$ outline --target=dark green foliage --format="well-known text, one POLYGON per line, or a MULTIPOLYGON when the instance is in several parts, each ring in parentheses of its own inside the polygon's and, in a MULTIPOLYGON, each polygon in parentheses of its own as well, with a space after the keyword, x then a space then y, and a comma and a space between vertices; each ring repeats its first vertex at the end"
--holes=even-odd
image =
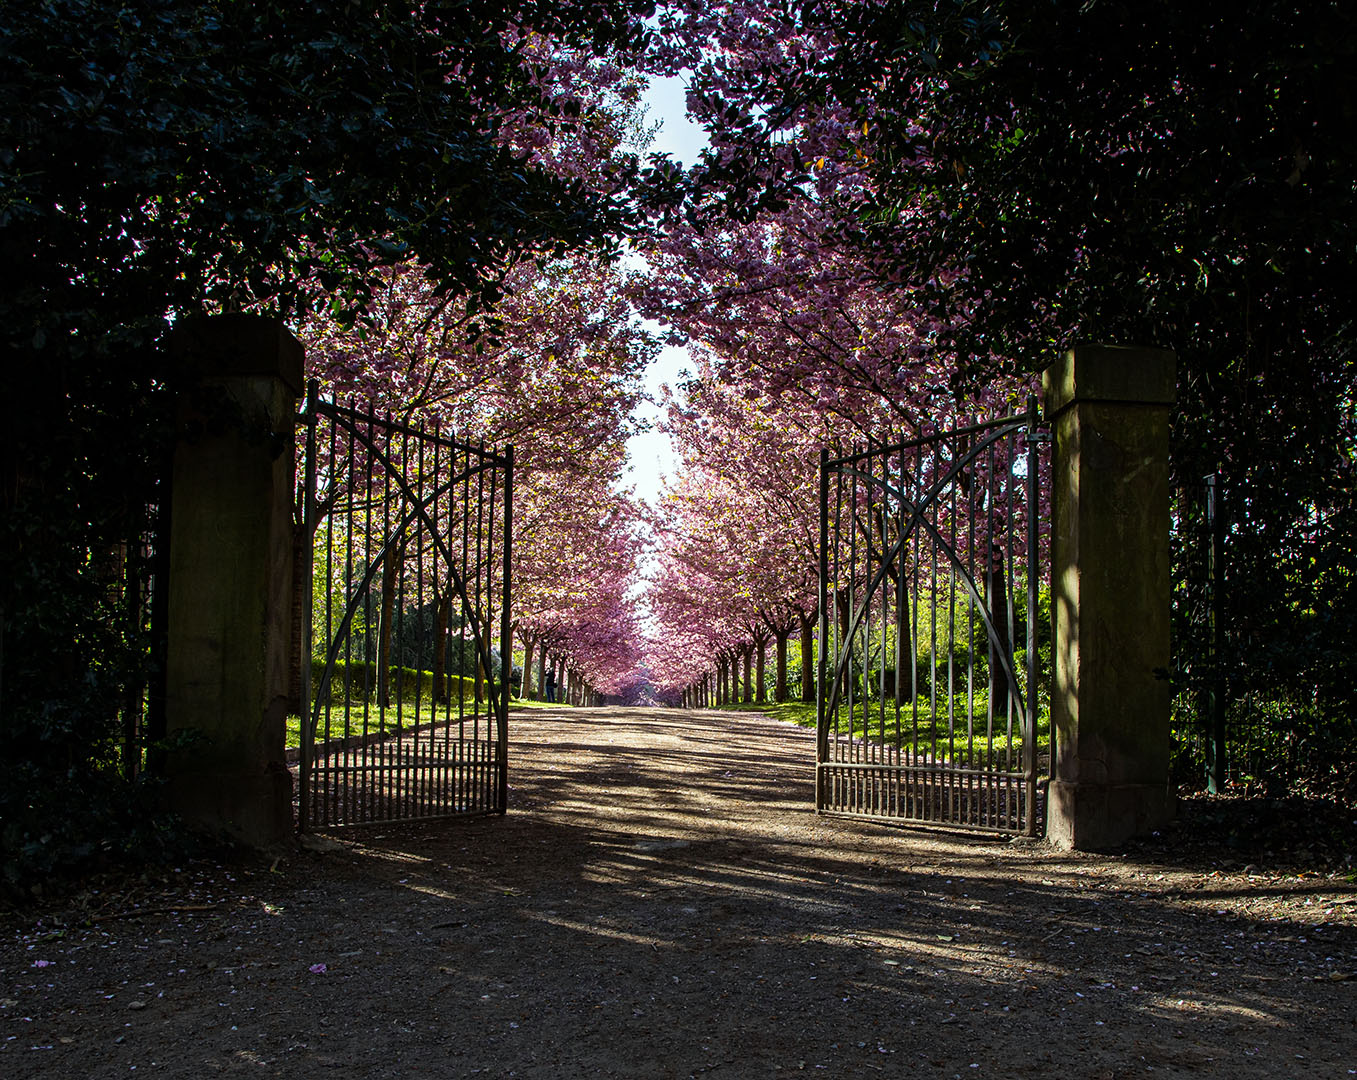
MULTIPOLYGON (((842 64, 853 58, 888 75, 870 94, 878 116, 879 190, 864 243, 885 256, 896 280, 922 287, 963 381, 983 378, 997 368, 1038 371, 1074 342, 1095 340, 1172 347, 1179 355, 1179 403, 1173 431, 1173 469, 1180 487, 1222 471, 1234 502, 1231 564, 1264 595, 1276 596, 1280 576, 1303 576, 1314 518, 1351 505, 1353 489, 1353 302, 1357 284, 1357 225, 1351 214, 1357 158, 1350 134, 1357 112, 1357 16, 1347 4, 1301 6, 1269 0, 1240 4, 963 3, 869 5, 856 17, 866 20, 842 64), (885 46, 906 41, 919 51, 914 62, 886 64, 885 46), (894 211, 906 205, 920 211, 903 220, 894 211), (933 117, 921 126, 905 123, 914 114, 933 117)), ((835 70, 843 94, 864 92, 873 70, 835 70)))
POLYGON ((47 754, 40 753, 4 766, 5 793, 0 798, 3 829, 0 833, 0 894, 22 899, 74 869, 89 871, 128 863, 161 860, 188 850, 188 839, 179 832, 179 823, 161 808, 158 787, 152 780, 127 781, 113 768, 92 768, 76 756, 65 771, 54 768, 47 754))
MULTIPOLYGON (((438 635, 436 629, 436 604, 432 602, 417 608, 411 607, 399 612, 390 644, 390 663, 431 670, 436 667, 435 658, 438 635)), ((370 613, 379 603, 374 586, 373 596, 361 616, 354 619, 352 632, 343 642, 343 658, 352 661, 375 660, 378 653, 380 635, 376 618, 370 613)), ((472 631, 455 613, 450 619, 450 635, 444 639, 444 668, 451 674, 474 674, 477 663, 476 643, 469 635, 472 631)), ((318 627, 313 639, 313 647, 317 652, 330 646, 322 627, 318 627)))
POLYGON ((1353 645, 1357 640, 1357 595, 1354 591, 1357 546, 1351 533, 1354 516, 1351 506, 1298 525, 1295 542, 1268 554, 1238 543, 1242 534, 1230 520, 1232 499, 1227 489, 1220 499, 1219 574, 1210 573, 1211 539, 1195 489, 1179 502, 1174 540, 1175 592, 1175 773, 1185 784, 1203 783, 1212 729, 1213 694, 1219 697, 1223 718, 1225 780, 1230 786, 1273 795, 1295 792, 1357 806, 1357 681, 1353 677, 1353 645), (1213 605, 1221 629, 1214 631, 1210 622, 1213 605), (1250 551, 1255 560, 1251 566, 1239 563, 1250 551))
MULTIPOLYGON (((952 358, 959 391, 1003 373, 1037 373, 1075 342, 1171 347, 1178 355, 1179 399, 1173 422, 1171 463, 1175 487, 1189 498, 1202 476, 1218 472, 1226 489, 1230 695, 1295 703, 1316 727, 1346 733, 1357 707, 1351 659, 1357 652, 1352 566, 1357 566, 1357 379, 1357 308, 1357 141, 1357 8, 1336 0, 1301 5, 1279 0, 1138 3, 1004 0, 829 0, 803 5, 804 18, 840 29, 839 49, 764 73, 768 116, 775 121, 822 102, 847 107, 865 127, 871 191, 852 207, 857 227, 843 239, 876 264, 883 287, 909 290, 936 328, 935 346, 952 358)), ((1200 651, 1189 620, 1178 621, 1182 659, 1200 651)), ((746 168, 756 173, 768 160, 754 149, 746 168)))
MULTIPOLYGON (((377 692, 377 667, 375 663, 362 661, 336 661, 326 695, 331 705, 348 702, 375 701, 377 692)), ((433 700, 433 674, 431 670, 394 665, 391 672, 391 704, 397 701, 426 704, 433 700)), ((476 662, 470 646, 459 671, 455 659, 447 676, 445 694, 455 695, 459 676, 464 682, 463 696, 468 700, 474 693, 476 662)), ((313 660, 312 665, 312 693, 318 695, 325 666, 323 661, 313 660)))
POLYGON ((146 528, 157 494, 151 469, 157 415, 133 388, 124 390, 121 413, 71 404, 63 423, 52 426, 19 457, 14 443, 33 419, 22 396, 7 399, 5 489, 0 527, 0 722, 5 747, 0 757, 0 863, 5 864, 5 887, 24 887, 72 864, 96 864, 134 852, 154 853, 164 836, 165 820, 153 814, 149 788, 123 776, 120 713, 141 707, 140 685, 147 679, 149 650, 142 608, 125 602, 127 577, 144 579, 148 570, 133 539, 146 528), (140 410, 146 426, 139 432, 124 429, 125 417, 140 410))
POLYGON ((591 49, 635 39, 645 4, 544 0, 513 11, 496 3, 363 4, 242 2, 13 0, 0 25, 0 339, 5 395, 0 427, 0 689, 0 857, 15 875, 77 864, 99 852, 103 837, 140 835, 151 819, 133 810, 139 788, 118 776, 120 712, 154 673, 141 616, 127 612, 115 554, 145 532, 170 443, 172 396, 188 378, 165 362, 164 338, 174 319, 242 308, 282 317, 323 306, 346 318, 361 318, 376 268, 415 256, 444 294, 472 296, 473 315, 495 300, 499 271, 514 256, 605 240, 623 224, 618 201, 532 167, 500 145, 502 116, 537 110, 543 124, 570 123, 569 109, 542 108, 530 63, 510 32, 517 26, 547 31, 591 49))
MULTIPOLYGON (((58 349, 83 327, 138 336, 171 313, 250 304, 285 314, 323 298, 337 308, 360 312, 373 268, 414 253, 447 293, 492 289, 495 268, 516 252, 593 239, 617 221, 616 205, 517 160, 497 137, 501 115, 540 106, 527 63, 498 33, 513 25, 504 6, 486 3, 409 5, 245 2, 190 4, 173 0, 121 5, 79 0, 8 3, 0 61, 10 74, 0 89, 0 105, 15 137, 0 154, 3 182, 0 222, 18 289, 5 298, 5 331, 39 351, 50 341, 58 349)), ((533 14, 579 38, 613 42, 629 33, 624 4, 580 6, 542 3, 533 14)))

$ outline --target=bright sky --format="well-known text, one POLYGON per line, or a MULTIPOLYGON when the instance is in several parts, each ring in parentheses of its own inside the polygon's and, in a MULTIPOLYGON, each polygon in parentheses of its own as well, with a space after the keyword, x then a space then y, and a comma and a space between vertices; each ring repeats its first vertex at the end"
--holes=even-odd
MULTIPOLYGON (((708 142, 701 129, 687 119, 684 100, 685 90, 681 77, 654 79, 643 98, 649 110, 650 119, 660 121, 661 127, 651 147, 651 152, 666 153, 683 164, 692 164, 708 142)), ((658 498, 663 476, 672 474, 676 464, 674 450, 667 436, 657 431, 651 431, 633 437, 627 444, 631 470, 625 481, 634 486, 639 497, 653 504, 658 498)), ((691 368, 687 350, 668 346, 647 369, 645 381, 646 390, 658 399, 662 384, 674 385, 685 368, 691 368)), ((652 405, 642 405, 634 415, 649 422, 659 418, 659 409, 652 405)))

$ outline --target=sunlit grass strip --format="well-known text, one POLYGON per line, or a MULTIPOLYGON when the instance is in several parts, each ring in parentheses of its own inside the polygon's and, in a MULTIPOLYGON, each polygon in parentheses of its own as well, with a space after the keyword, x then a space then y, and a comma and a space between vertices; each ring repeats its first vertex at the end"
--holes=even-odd
MULTIPOLYGON (((445 701, 433 702, 429 698, 407 699, 383 708, 360 696, 345 700, 332 695, 327 709, 323 706, 317 742, 332 742, 366 734, 373 736, 435 724, 458 721, 460 708, 462 717, 489 716, 493 711, 491 702, 486 698, 487 684, 482 684, 482 700, 477 704, 474 678, 461 676, 446 676, 450 692, 455 689, 461 692, 445 701)), ((301 746, 301 718, 290 714, 286 721, 285 748, 296 749, 301 746)))
MULTIPOLYGON (((913 743, 946 757, 957 758, 985 734, 987 719, 983 707, 973 713, 973 734, 968 735, 966 728, 966 712, 957 710, 952 713, 952 730, 949 738, 947 713, 940 709, 935 720, 926 698, 919 698, 916 721, 908 703, 901 703, 899 717, 901 743, 913 743)), ((888 703, 886 739, 882 738, 879 701, 854 704, 852 734, 847 731, 847 707, 840 707, 838 738, 864 739, 864 709, 868 721, 866 741, 880 745, 894 743, 894 703, 888 703)), ((728 710, 757 712, 813 730, 817 723, 817 704, 797 701, 778 704, 743 704, 728 706, 728 710)), ((1016 719, 1012 738, 1008 735, 1006 718, 995 717, 995 734, 985 742, 995 753, 1020 748, 1022 744, 1016 719)), ((1044 711, 1038 716, 1036 749, 1039 756, 1049 752, 1050 736, 1049 712, 1044 711)))
POLYGON ((549 702, 512 697, 509 705, 512 710, 521 708, 539 710, 569 710, 575 707, 568 702, 549 702))

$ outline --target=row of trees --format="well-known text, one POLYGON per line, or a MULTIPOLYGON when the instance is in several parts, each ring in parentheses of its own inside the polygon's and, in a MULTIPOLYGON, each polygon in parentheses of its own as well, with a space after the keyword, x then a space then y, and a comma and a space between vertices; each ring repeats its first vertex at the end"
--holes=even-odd
POLYGON ((814 699, 814 637, 818 619, 819 448, 932 434, 963 419, 1020 410, 1033 387, 1031 376, 1004 375, 980 385, 963 385, 939 345, 946 323, 924 304, 921 292, 884 277, 881 264, 862 248, 859 207, 876 189, 867 134, 849 108, 838 102, 777 103, 767 91, 838 40, 832 25, 789 21, 776 5, 744 4, 730 10, 670 12, 663 22, 672 62, 691 71, 690 112, 705 126, 713 148, 691 174, 673 181, 680 201, 651 234, 646 254, 651 270, 636 290, 643 310, 682 332, 700 355, 698 376, 674 395, 667 424, 683 462, 657 515, 660 559, 649 597, 665 643, 661 668, 666 684, 697 700, 719 702, 763 695, 762 658, 769 643, 775 651, 775 699, 814 699), (802 686, 787 687, 788 642, 799 640, 802 686))
MULTIPOLYGON (((1357 104, 1357 16, 1335 1, 1298 7, 1273 0, 1226 6, 995 3, 978 0, 818 0, 785 10, 753 1, 718 10, 670 9, 661 18, 675 64, 691 69, 690 109, 706 125, 713 149, 694 170, 667 178, 672 218, 656 246, 689 241, 668 272, 680 281, 656 307, 715 352, 716 375, 773 400, 800 399, 819 415, 848 419, 862 400, 878 400, 904 429, 1020 391, 1061 350, 1083 340, 1166 346, 1179 355, 1179 403, 1172 430, 1172 466, 1184 524, 1203 514, 1201 476, 1215 475, 1227 524, 1221 537, 1226 648, 1205 665, 1186 662, 1213 651, 1183 605, 1178 625, 1180 679, 1218 694, 1263 696, 1290 718, 1280 739, 1309 744, 1321 771, 1350 756, 1357 703, 1344 664, 1357 641, 1353 612, 1355 417, 1353 291, 1357 283, 1350 207, 1357 175, 1347 130, 1357 104)), ((1196 564, 1181 529, 1180 578, 1196 564)))
POLYGON ((524 694, 535 695, 542 685, 548 657, 571 685, 585 679, 602 693, 616 693, 618 654, 631 640, 627 597, 639 553, 638 506, 620 487, 632 413, 640 397, 639 376, 655 350, 653 339, 633 323, 622 297, 615 267, 595 257, 578 256, 515 265, 506 276, 496 314, 502 325, 491 335, 476 330, 465 301, 440 298, 413 266, 392 269, 365 326, 346 328, 329 319, 314 319, 304 329, 309 367, 325 392, 360 402, 367 409, 442 430, 469 433, 491 445, 514 445, 515 467, 512 628, 524 651, 524 694))
POLYGON ((21 0, 6 7, 0 62, 9 74, 0 87, 0 234, 5 280, 0 299, 7 410, 0 467, 0 705, 7 750, 0 760, 0 850, 7 879, 157 841, 159 818, 138 801, 144 788, 118 772, 123 717, 134 715, 153 662, 136 601, 118 581, 143 580, 147 510, 159 500, 176 396, 192 389, 192 373, 175 369, 164 346, 173 323, 194 315, 246 310, 284 318, 307 340, 312 371, 333 388, 380 400, 396 414, 422 408, 524 443, 546 408, 557 420, 524 457, 548 501, 552 471, 568 466, 603 481, 574 504, 602 507, 620 457, 616 421, 627 414, 649 346, 596 301, 608 288, 606 257, 634 217, 624 190, 637 166, 620 144, 635 116, 636 81, 607 59, 643 43, 644 2, 536 2, 526 8, 482 3, 339 6, 268 1, 107 5, 84 0, 21 0), (537 336, 514 338, 512 322, 491 312, 512 296, 537 336), (374 370, 346 371, 346 352, 374 370))
POLYGON ((631 324, 629 303, 708 349, 696 381, 676 398, 670 420, 686 462, 659 517, 664 539, 651 607, 665 632, 646 667, 665 686, 687 686, 717 654, 806 622, 805 471, 812 446, 881 433, 924 434, 962 416, 1010 411, 1058 349, 1091 338, 1173 347, 1181 365, 1172 462, 1181 490, 1216 472, 1229 492, 1230 682, 1302 703, 1330 731, 1357 714, 1348 660, 1357 641, 1354 595, 1354 174, 1349 125, 1357 105, 1357 15, 1336 0, 1298 7, 1278 0, 1198 7, 968 0, 826 0, 652 5, 632 0, 334 6, 254 1, 117 7, 85 0, 21 0, 6 7, 0 160, 1 324, 9 398, 0 484, 0 700, 7 740, 0 797, 4 852, 32 863, 92 850, 104 828, 127 832, 126 790, 108 766, 148 653, 127 597, 109 584, 136 560, 171 436, 171 403, 193 378, 169 364, 163 342, 176 319, 246 309, 287 318, 306 338, 313 371, 329 388, 516 443, 523 466, 519 638, 603 693, 639 684, 632 587, 641 513, 616 487, 637 375, 655 346, 631 324), (693 169, 637 161, 639 72, 687 72, 691 114, 706 127, 712 148, 693 169), (608 259, 627 236, 653 271, 628 281, 608 259))

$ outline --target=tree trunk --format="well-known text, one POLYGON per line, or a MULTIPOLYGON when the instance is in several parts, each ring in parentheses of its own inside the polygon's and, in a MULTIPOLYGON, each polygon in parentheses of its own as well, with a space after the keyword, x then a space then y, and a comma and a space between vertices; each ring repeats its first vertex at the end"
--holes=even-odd
POLYGON ((751 671, 754 649, 753 644, 747 644, 742 652, 743 668, 743 696, 742 700, 744 704, 750 704, 753 700, 751 692, 751 671))
POLYGON ((790 627, 785 626, 778 629, 775 634, 775 658, 776 678, 774 696, 775 703, 781 704, 787 701, 787 647, 790 634, 790 627))
POLYGON ((767 635, 761 635, 755 639, 755 669, 754 673, 755 693, 754 699, 757 704, 764 704, 767 700, 765 683, 766 647, 769 639, 767 635))
POLYGON ((389 550, 382 571, 377 669, 376 699, 380 708, 388 708, 391 704, 390 669, 391 652, 394 633, 394 610, 398 562, 394 550, 389 550))
POLYGON ((1002 558, 994 558, 988 581, 990 616, 996 632, 997 642, 992 638, 988 638, 989 677, 991 714, 996 716, 1008 711, 1010 692, 1009 681, 1002 662, 1006 658, 1011 662, 1013 656, 1008 624, 1006 579, 1002 558))
POLYGON ((524 658, 522 682, 520 689, 520 699, 533 700, 532 663, 536 645, 535 638, 526 634, 521 634, 524 648, 524 658))
POLYGON ((767 698, 765 684, 766 646, 766 639, 759 643, 756 649, 755 660, 755 702, 761 704, 766 703, 767 698))
POLYGON ((914 698, 914 673, 915 657, 909 592, 906 583, 903 587, 897 583, 896 626, 897 635, 896 644, 894 688, 894 701, 898 705, 914 698))
POLYGON ((815 633, 816 614, 798 610, 798 620, 800 628, 802 668, 802 681, 801 698, 802 702, 815 702, 816 696, 815 633))
POLYGON ((299 714, 301 709, 302 676, 303 664, 310 663, 310 656, 305 654, 306 633, 303 624, 305 592, 312 587, 307 571, 307 560, 309 537, 304 523, 294 521, 292 541, 292 623, 290 635, 290 660, 288 676, 287 710, 291 714, 299 714))
POLYGON ((486 625, 481 631, 481 648, 477 650, 475 697, 477 703, 488 699, 486 682, 492 678, 492 673, 488 670, 489 652, 492 642, 490 625, 486 625))
POLYGON ((448 701, 446 666, 448 627, 450 617, 451 597, 450 592, 439 598, 435 589, 435 612, 432 681, 432 694, 434 703, 444 703, 448 701))

